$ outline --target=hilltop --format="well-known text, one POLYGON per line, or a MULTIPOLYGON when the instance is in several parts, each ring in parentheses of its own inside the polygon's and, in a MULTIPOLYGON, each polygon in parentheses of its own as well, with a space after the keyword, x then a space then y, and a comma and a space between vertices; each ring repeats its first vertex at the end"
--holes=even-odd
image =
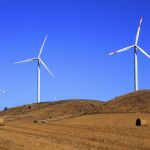
POLYGON ((103 104, 99 109, 99 113, 133 113, 137 112, 146 113, 150 113, 150 90, 143 90, 135 92, 134 92, 123 95, 118 97, 103 104))
POLYGON ((58 120, 69 117, 78 116, 85 114, 90 113, 97 110, 104 102, 95 100, 90 100, 76 99, 73 99, 69 100, 64 100, 52 102, 47 102, 35 103, 27 105, 11 108, 6 111, 1 111, 0 113, 0 117, 4 117, 6 120, 11 121, 21 120, 32 121, 36 119, 37 120, 46 120, 48 119, 55 120, 59 119, 58 120))
POLYGON ((4 117, 6 121, 25 121, 44 120, 54 121, 61 120, 66 118, 70 118, 78 116, 89 115, 93 114, 118 113, 150 113, 150 90, 141 90, 143 91, 139 91, 126 94, 113 99, 106 102, 95 100, 72 99, 68 100, 63 100, 52 102, 47 102, 35 103, 21 106, 8 109, 7 111, 1 111, 0 113, 0 117, 4 117))

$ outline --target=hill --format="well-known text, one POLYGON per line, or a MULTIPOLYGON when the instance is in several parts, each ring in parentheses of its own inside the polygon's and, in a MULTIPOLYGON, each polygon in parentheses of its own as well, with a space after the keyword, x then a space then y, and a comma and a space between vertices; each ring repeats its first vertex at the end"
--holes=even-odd
POLYGON ((150 113, 150 90, 143 90, 135 92, 134 92, 123 95, 118 97, 103 104, 99 109, 99 113, 130 113, 139 112, 146 113, 150 113))
POLYGON ((100 101, 92 100, 85 100, 74 99, 70 100, 64 100, 52 102, 48 102, 36 103, 31 104, 17 107, 11 108, 6 111, 1 111, 0 113, 0 117, 4 117, 7 121, 15 121, 20 120, 24 121, 43 120, 49 120, 47 119, 54 120, 58 120, 69 117, 78 116, 92 112, 98 109, 104 102, 100 101))
POLYGON ((150 91, 146 90, 127 94, 117 98, 104 103, 104 102, 93 100, 65 100, 54 102, 35 103, 18 107, 11 108, 6 111, 0 111, 0 117, 4 117, 6 121, 5 126, 0 126, 0 150, 18 150, 22 149, 24 150, 28 149, 33 150, 56 150, 96 150, 100 149, 113 150, 125 150, 129 149, 144 150, 150 150, 150 114, 144 114, 149 113, 150 99, 150 91), (137 118, 142 118, 148 122, 148 126, 136 127, 135 124, 137 118), (144 113, 130 113, 132 112, 146 112, 144 113), (127 113, 125 114, 118 114, 120 113, 127 113), (92 114, 94 115, 87 115, 92 114))
POLYGON ((135 92, 134 92, 123 95, 111 100, 106 102, 94 100, 74 99, 57 101, 53 102, 49 102, 35 103, 17 107, 11 108, 6 111, 1 111, 0 113, 0 117, 4 117, 7 121, 23 121, 44 120, 49 120, 54 121, 77 116, 93 114, 102 113, 136 113, 134 112, 150 113, 150 90, 143 90, 135 92))
POLYGON ((44 120, 49 120, 54 121, 72 117, 91 114, 104 113, 136 113, 134 112, 150 113, 150 90, 142 90, 140 91, 134 92, 123 95, 116 98, 112 100, 105 102, 94 100, 73 99, 68 100, 64 100, 52 102, 49 102, 35 103, 27 105, 11 108, 6 111, 1 111, 0 113, 0 117, 4 117, 7 121, 14 121, 12 120, 19 121, 23 121, 44 120))

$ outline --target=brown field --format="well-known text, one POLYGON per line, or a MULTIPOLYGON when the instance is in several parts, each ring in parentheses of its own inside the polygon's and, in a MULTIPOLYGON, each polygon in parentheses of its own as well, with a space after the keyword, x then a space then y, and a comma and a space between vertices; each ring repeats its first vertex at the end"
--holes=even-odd
POLYGON ((0 127, 0 150, 150 150, 150 90, 145 90, 127 94, 116 98, 107 102, 92 100, 72 100, 52 102, 47 102, 27 105, 11 108, 7 110, 0 112, 0 118, 5 118, 5 125, 0 127), (135 122, 137 118, 145 119, 148 123, 148 126, 136 127, 135 122))
POLYGON ((49 121, 42 123, 25 122, 20 120, 16 121, 10 121, 6 122, 5 126, 0 126, 0 150, 150 150, 150 126, 146 127, 136 127, 135 122, 136 118, 140 117, 150 122, 150 114, 141 114, 135 113, 137 114, 103 114, 87 115, 68 118, 65 118, 58 121, 49 121))

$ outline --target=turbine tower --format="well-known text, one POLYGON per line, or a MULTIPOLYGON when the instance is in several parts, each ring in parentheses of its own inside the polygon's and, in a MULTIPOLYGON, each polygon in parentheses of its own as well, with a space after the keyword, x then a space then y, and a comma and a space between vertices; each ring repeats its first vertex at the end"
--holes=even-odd
POLYGON ((142 17, 141 17, 138 28, 135 40, 135 44, 121 49, 114 52, 108 54, 110 55, 125 51, 130 50, 132 47, 134 50, 134 90, 137 91, 138 91, 138 64, 137 51, 139 50, 140 51, 149 58, 150 58, 150 55, 146 53, 143 49, 138 46, 138 42, 140 31, 141 26, 142 22, 142 17))
POLYGON ((37 61, 37 103, 40 103, 40 71, 41 63, 45 68, 48 72, 49 72, 52 77, 54 77, 53 73, 49 70, 51 69, 48 69, 48 68, 43 61, 42 62, 41 56, 43 49, 44 46, 47 39, 47 35, 46 35, 41 47, 39 53, 38 57, 32 58, 17 62, 15 64, 23 63, 28 62, 37 61))

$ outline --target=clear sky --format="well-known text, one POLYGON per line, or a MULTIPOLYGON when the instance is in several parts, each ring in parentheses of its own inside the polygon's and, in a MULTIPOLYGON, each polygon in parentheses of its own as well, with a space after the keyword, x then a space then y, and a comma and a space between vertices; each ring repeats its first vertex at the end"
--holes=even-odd
MULTIPOLYGON (((150 0, 20 0, 6 0, 0 2, 0 59, 1 63, 0 68, 0 108, 15 106, 36 102, 37 90, 37 63, 35 62, 14 65, 14 62, 37 56, 45 34, 49 35, 41 56, 43 60, 52 71, 55 76, 54 80, 42 66, 41 68, 41 101, 49 101, 74 98, 85 98, 103 100, 108 100, 125 93, 133 91, 133 50, 118 54, 119 55, 108 56, 109 52, 131 45, 134 43, 140 16, 143 16, 143 20, 139 42, 139 45, 150 54, 150 0)), ((138 53, 139 63, 139 89, 150 89, 150 60, 141 53, 138 53)))

